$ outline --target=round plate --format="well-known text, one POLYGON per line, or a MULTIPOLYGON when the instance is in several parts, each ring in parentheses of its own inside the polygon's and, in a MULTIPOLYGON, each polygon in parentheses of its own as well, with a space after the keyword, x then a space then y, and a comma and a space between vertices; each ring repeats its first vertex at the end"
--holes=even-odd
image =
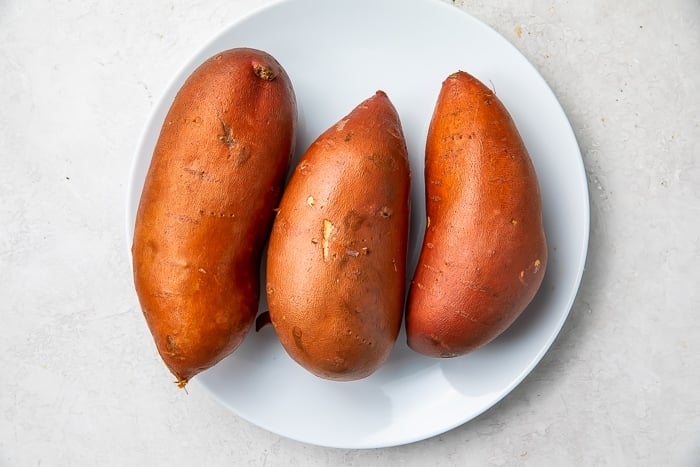
POLYGON ((380 88, 387 93, 400 114, 408 146, 413 175, 409 274, 415 266, 424 229, 424 149, 427 129, 442 81, 455 70, 465 70, 493 88, 513 117, 535 164, 541 187, 545 225, 549 246, 549 262, 546 277, 535 299, 510 329, 484 348, 460 358, 434 359, 419 356, 407 347, 403 330, 387 363, 371 377, 355 382, 329 382, 310 375, 287 356, 270 326, 250 333, 235 353, 194 379, 234 413, 272 432, 311 444, 344 448, 362 448, 392 446, 428 438, 465 423, 494 405, 514 388, 540 360, 561 329, 577 293, 585 261, 589 229, 588 189, 580 152, 568 120, 553 93, 535 69, 510 43, 484 24, 448 4, 437 0, 415 0, 408 5, 402 0, 291 0, 274 3, 233 23, 198 52, 175 77, 153 110, 139 145, 128 190, 127 237, 130 246, 138 201, 153 149, 168 107, 187 76, 206 58, 230 47, 255 47, 271 53, 285 67, 295 87, 299 108, 297 159, 317 136, 380 88))

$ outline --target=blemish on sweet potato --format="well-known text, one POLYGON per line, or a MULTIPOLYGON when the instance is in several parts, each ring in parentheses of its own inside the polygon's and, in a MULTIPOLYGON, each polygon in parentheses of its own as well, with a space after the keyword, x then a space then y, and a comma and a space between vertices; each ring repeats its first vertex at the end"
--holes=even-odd
POLYGON ((539 270, 541 266, 541 261, 538 259, 536 259, 533 263, 533 273, 535 273, 536 274, 539 270))
POLYGON ((392 209, 391 208, 387 206, 383 206, 379 211, 379 215, 383 218, 387 219, 391 217, 393 213, 392 209))
POLYGON ((256 64, 254 67, 254 72, 256 76, 267 81, 271 81, 275 79, 276 75, 273 70, 266 66, 261 64, 256 64))
POLYGON ((237 143, 236 139, 234 137, 232 128, 222 120, 220 118, 220 121, 223 133, 218 135, 218 139, 224 144, 230 148, 234 148, 237 143))
POLYGON ((335 226, 330 220, 324 218, 323 225, 323 232, 322 243, 323 257, 324 261, 329 261, 330 238, 335 226))

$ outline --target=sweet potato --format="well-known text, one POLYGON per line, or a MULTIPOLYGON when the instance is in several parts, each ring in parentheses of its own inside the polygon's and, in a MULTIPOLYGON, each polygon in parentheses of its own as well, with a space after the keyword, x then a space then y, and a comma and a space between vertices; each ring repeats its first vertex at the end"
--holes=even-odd
POLYGON ((451 357, 461 355, 485 345, 509 327, 531 301, 543 280, 547 263, 547 247, 543 225, 538 180, 527 150, 509 113, 492 91, 466 72, 456 72, 444 81, 429 128, 425 157, 425 175, 427 224, 419 260, 409 292, 406 315, 407 340, 410 347, 422 354, 437 357, 451 357))
POLYGON ((405 141, 398 115, 385 93, 379 91, 319 137, 304 154, 292 175, 283 196, 270 238, 267 260, 267 296, 271 321, 282 344, 291 357, 310 372, 320 377, 335 380, 356 380, 370 375, 385 362, 398 336, 403 314, 409 209, 410 174, 405 141))
POLYGON ((280 196, 294 146, 296 118, 296 101, 291 83, 284 69, 273 57, 262 51, 240 48, 222 52, 208 59, 191 74, 177 94, 166 117, 154 151, 138 208, 132 251, 135 286, 144 315, 161 356, 181 387, 194 375, 212 366, 237 348, 250 328, 258 309, 260 290, 259 277, 261 256, 280 196))

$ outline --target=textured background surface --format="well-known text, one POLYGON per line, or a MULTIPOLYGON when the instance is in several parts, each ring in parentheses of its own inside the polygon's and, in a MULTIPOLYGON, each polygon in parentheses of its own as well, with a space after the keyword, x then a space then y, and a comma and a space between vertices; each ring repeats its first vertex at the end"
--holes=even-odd
POLYGON ((156 354, 133 293, 124 235, 125 190, 134 148, 149 112, 172 75, 214 32, 267 1, 242 0, 122 2, 11 0, 0 3, 0 317, 0 465, 436 465, 698 465, 700 458, 700 304, 700 77, 700 3, 695 0, 635 0, 574 2, 549 0, 459 1, 453 3, 498 30, 532 61, 556 93, 571 121, 583 153, 591 195, 591 237, 587 268, 578 298, 563 331, 540 365, 501 403, 468 424, 430 440, 395 448, 364 451, 325 449, 280 438, 230 414, 201 391, 175 392, 156 354))

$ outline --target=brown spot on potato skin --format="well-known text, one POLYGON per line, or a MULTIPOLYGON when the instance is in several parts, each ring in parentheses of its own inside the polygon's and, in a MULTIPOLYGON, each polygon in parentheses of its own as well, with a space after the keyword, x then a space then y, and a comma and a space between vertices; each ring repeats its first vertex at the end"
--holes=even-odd
POLYGON ((292 331, 292 335, 296 346, 300 351, 305 352, 304 347, 302 339, 303 332, 300 328, 295 326, 292 331))
POLYGON ((537 292, 546 271, 547 247, 543 226, 538 181, 531 161, 515 125, 502 104, 492 91, 470 75, 459 72, 449 76, 443 84, 429 128, 426 149, 426 204, 427 226, 418 263, 409 293, 406 314, 406 327, 409 346, 422 354, 437 357, 462 355, 487 344, 506 329, 522 312, 537 292), (440 269, 431 265, 446 265, 440 269))
POLYGON ((349 209, 343 219, 343 224, 345 228, 353 232, 358 231, 362 226, 366 219, 366 216, 364 216, 354 209, 349 209))

